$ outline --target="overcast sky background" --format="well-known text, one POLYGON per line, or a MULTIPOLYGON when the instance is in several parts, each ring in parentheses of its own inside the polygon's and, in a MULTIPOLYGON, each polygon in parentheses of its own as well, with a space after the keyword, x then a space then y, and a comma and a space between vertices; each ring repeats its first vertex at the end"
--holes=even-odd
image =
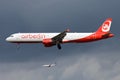
POLYGON ((120 23, 120 9, 119 11, 120 5, 120 1, 118 0, 1 0, 0 3, 0 80, 120 80, 120 27, 119 29, 120 23), (112 22, 111 32, 115 34, 115 37, 113 38, 108 39, 90 43, 80 44, 63 44, 62 46, 62 50, 58 50, 55 46, 49 48, 45 48, 42 44, 21 44, 20 46, 20 50, 17 50, 16 45, 17 44, 12 44, 5 41, 5 38, 9 36, 10 34, 18 32, 61 32, 68 28, 73 32, 91 32, 97 30, 98 28, 104 21, 104 20, 109 17, 113 18, 113 24, 112 22), (53 62, 57 62, 57 66, 50 68, 46 68, 41 66, 44 64, 55 63, 53 62))

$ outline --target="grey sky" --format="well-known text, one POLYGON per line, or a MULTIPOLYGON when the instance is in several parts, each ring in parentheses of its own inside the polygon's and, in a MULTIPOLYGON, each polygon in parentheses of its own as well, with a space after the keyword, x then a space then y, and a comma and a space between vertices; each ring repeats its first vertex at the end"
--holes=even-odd
POLYGON ((0 59, 0 79, 3 80, 39 80, 37 79, 44 80, 81 80, 119 80, 120 78, 120 72, 119 68, 120 66, 119 51, 120 53, 119 45, 120 41, 119 36, 120 31, 119 30, 119 25, 120 25, 119 21, 120 13, 119 9, 120 5, 119 6, 120 1, 116 0, 1 0, 0 3, 0 59), (46 48, 41 44, 22 44, 20 45, 21 47, 19 51, 16 49, 16 45, 15 44, 7 43, 4 39, 10 35, 10 34, 18 32, 60 32, 68 28, 73 32, 91 32, 96 30, 102 23, 107 17, 109 17, 113 18, 113 22, 112 25, 111 30, 115 35, 115 37, 110 39, 100 41, 91 43, 79 44, 66 44, 62 45, 62 50, 58 50, 55 46, 50 48, 46 48), (45 68, 41 66, 42 64, 53 63, 53 62, 57 62, 57 66, 53 68, 49 69, 45 68))

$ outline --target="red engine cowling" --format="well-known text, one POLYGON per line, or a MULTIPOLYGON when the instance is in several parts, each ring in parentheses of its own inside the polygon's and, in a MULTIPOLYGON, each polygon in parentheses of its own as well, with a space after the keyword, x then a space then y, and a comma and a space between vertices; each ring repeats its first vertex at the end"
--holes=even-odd
POLYGON ((53 45, 52 42, 53 42, 52 39, 43 39, 42 43, 43 43, 45 47, 49 47, 53 45))

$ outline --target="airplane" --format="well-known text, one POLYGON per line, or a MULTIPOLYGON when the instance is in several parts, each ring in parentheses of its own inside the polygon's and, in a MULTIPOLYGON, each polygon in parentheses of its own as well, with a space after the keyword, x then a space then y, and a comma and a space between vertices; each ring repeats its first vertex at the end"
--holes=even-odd
POLYGON ((22 43, 44 43, 42 44, 46 47, 50 47, 56 45, 58 49, 61 49, 61 44, 66 43, 80 43, 91 42, 100 40, 110 38, 114 36, 115 35, 111 33, 110 30, 111 24, 112 22, 112 18, 107 18, 103 23, 98 29, 97 31, 88 33, 83 33, 69 32, 70 30, 68 29, 60 33, 15 33, 6 38, 6 41, 13 43, 19 43, 17 44, 22 43))
POLYGON ((41 66, 48 67, 52 67, 56 66, 56 62, 55 64, 51 64, 43 65, 41 66))

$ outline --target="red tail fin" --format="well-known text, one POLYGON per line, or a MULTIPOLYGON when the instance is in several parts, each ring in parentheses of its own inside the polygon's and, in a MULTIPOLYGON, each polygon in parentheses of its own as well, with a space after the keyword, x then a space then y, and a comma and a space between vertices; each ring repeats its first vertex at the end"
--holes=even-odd
POLYGON ((109 18, 105 20, 103 24, 102 24, 96 32, 97 33, 106 33, 110 32, 111 22, 112 24, 112 18, 109 18))

